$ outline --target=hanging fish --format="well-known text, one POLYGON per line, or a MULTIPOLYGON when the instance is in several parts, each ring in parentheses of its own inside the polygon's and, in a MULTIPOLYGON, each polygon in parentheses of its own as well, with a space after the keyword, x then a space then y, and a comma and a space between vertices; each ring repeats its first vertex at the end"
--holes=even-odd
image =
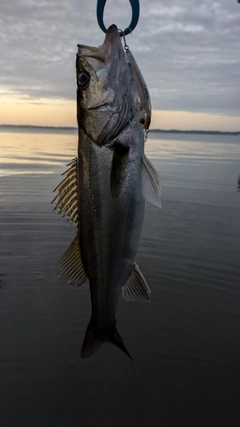
POLYGON ((74 285, 82 285, 88 278, 90 286, 92 313, 82 347, 82 358, 90 357, 102 344, 109 342, 115 345, 131 358, 118 331, 115 317, 120 291, 126 301, 150 301, 150 290, 135 260, 143 224, 145 199, 161 207, 159 175, 144 153, 144 135, 142 119, 147 116, 149 121, 149 101, 145 99, 146 92, 135 64, 131 58, 127 57, 121 43, 118 28, 113 24, 108 30, 103 44, 98 47, 79 45, 76 62, 77 92, 77 114, 79 131, 78 156, 70 165, 69 169, 65 172, 66 178, 55 188, 58 192, 54 200, 58 199, 56 206, 76 227, 76 236, 58 263, 56 271, 61 280, 74 285))

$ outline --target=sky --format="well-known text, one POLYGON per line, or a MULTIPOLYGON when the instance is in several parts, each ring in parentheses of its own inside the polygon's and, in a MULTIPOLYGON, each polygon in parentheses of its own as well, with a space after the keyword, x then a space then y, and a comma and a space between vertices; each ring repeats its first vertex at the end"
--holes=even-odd
MULTIPOLYGON (((137 61, 147 83, 151 97, 153 110, 152 128, 171 129, 194 129, 240 131, 240 4, 235 0, 177 0, 140 0, 140 17, 137 27, 127 38, 127 42, 137 61)), ((98 46, 103 42, 105 35, 98 26, 96 16, 96 8, 97 0, 1 0, 0 9, 0 124, 22 124, 56 126, 76 126, 76 101, 75 60, 78 43, 98 46)), ((106 27, 114 23, 121 29, 128 27, 131 20, 131 8, 128 0, 107 0, 105 8, 104 19, 106 27)))

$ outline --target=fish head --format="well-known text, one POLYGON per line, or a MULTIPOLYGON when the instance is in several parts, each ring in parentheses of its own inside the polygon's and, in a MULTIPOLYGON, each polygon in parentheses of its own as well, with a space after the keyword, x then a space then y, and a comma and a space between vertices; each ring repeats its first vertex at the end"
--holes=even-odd
POLYGON ((131 121, 133 100, 131 92, 131 78, 129 68, 121 41, 118 29, 115 25, 111 25, 108 30, 103 44, 98 47, 93 47, 82 45, 78 45, 78 50, 76 64, 77 90, 77 108, 78 124, 94 142, 101 146, 116 138, 121 131, 131 121))

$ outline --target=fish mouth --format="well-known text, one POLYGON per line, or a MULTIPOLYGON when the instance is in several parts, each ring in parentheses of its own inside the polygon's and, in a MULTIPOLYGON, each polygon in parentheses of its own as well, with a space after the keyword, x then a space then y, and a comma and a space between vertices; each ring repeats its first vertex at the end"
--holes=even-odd
POLYGON ((97 47, 85 45, 78 44, 78 57, 87 62, 94 72, 97 72, 104 68, 108 69, 109 80, 118 79, 122 72, 122 68, 126 69, 127 65, 127 61, 123 47, 121 42, 120 35, 118 28, 114 23, 108 28, 103 44, 97 47))
POLYGON ((103 44, 105 52, 106 57, 106 61, 109 62, 111 67, 113 67, 116 71, 117 65, 117 64, 122 63, 120 64, 126 63, 126 59, 124 50, 121 41, 120 34, 118 28, 114 23, 113 25, 112 25, 108 28, 105 39, 103 44))
POLYGON ((110 61, 114 53, 119 55, 119 61, 122 56, 123 50, 121 42, 120 35, 118 28, 114 23, 108 29, 103 44, 97 47, 90 46, 82 44, 77 44, 78 50, 78 55, 85 58, 89 58, 105 63, 110 61))
POLYGON ((120 38, 120 34, 118 28, 115 24, 112 24, 108 29, 105 38, 104 43, 107 47, 107 45, 111 45, 120 44, 120 45, 122 49, 122 46, 120 38))

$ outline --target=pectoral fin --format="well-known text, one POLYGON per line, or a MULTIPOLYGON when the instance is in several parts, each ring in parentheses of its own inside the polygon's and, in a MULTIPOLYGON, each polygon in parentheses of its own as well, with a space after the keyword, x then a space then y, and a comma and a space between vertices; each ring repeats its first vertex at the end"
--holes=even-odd
POLYGON ((112 160, 110 179, 110 181, 111 193, 113 198, 117 198, 120 194, 121 190, 122 176, 122 171, 126 156, 130 148, 119 143, 117 143, 114 149, 112 160))
POLYGON ((161 194, 161 190, 160 179, 158 173, 153 165, 148 158, 144 155, 143 156, 141 164, 142 180, 143 197, 152 204, 158 206, 160 209, 162 206, 161 200, 160 198, 161 194))
POLYGON ((151 292, 147 284, 145 279, 137 265, 138 264, 134 264, 131 275, 130 276, 126 283, 122 288, 122 295, 125 301, 144 301, 149 302, 150 300, 150 294, 151 292))
POLYGON ((70 284, 79 286, 83 284, 87 279, 82 260, 80 248, 79 243, 79 236, 77 235, 72 242, 58 263, 56 268, 56 272, 59 278, 63 281, 70 284))

